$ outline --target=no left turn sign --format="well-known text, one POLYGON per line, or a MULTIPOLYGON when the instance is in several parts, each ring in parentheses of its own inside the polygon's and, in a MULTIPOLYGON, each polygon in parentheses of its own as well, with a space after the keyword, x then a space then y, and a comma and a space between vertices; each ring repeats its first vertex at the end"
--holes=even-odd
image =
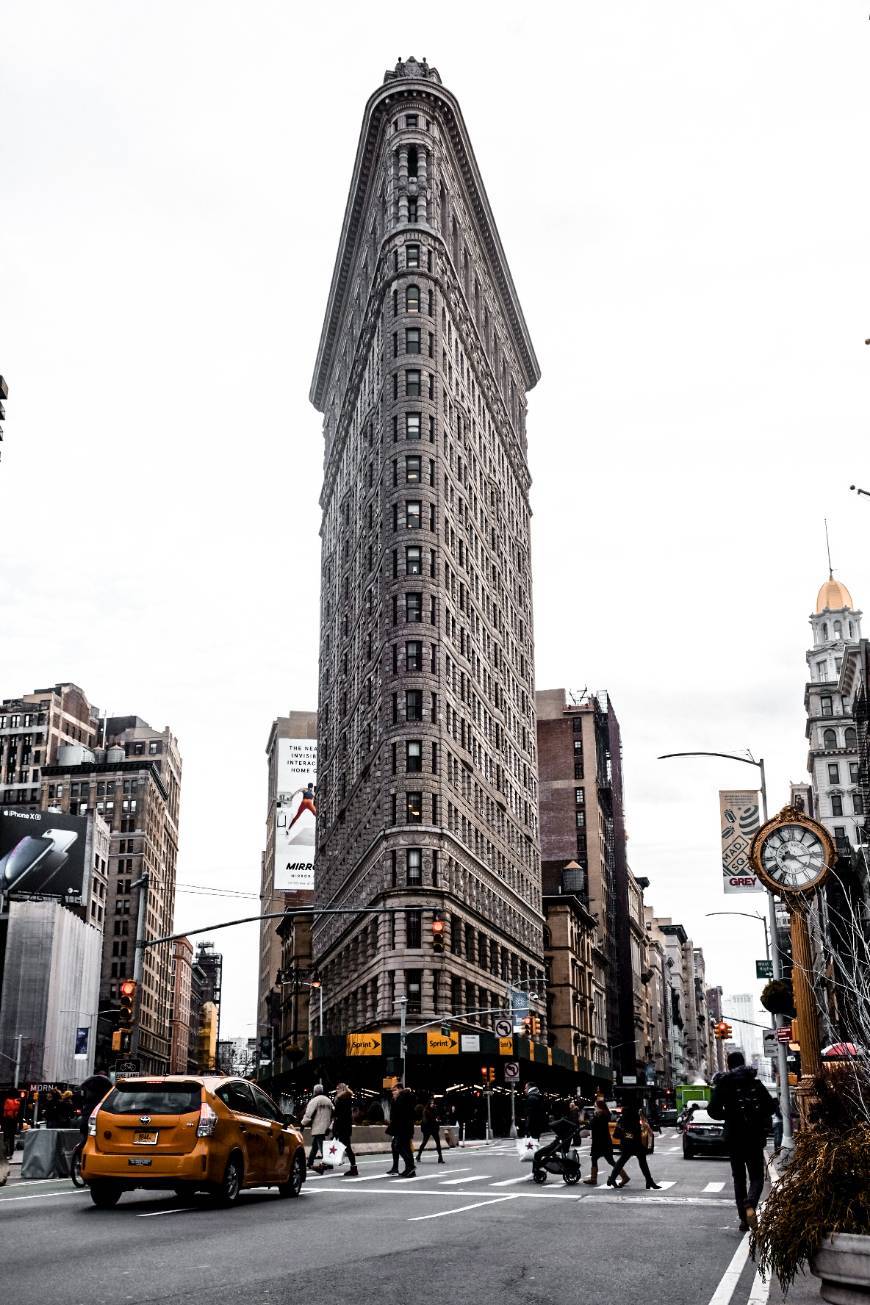
POLYGON ((520 1067, 518 1062, 506 1062, 504 1065, 504 1080, 506 1084, 516 1084, 519 1080, 519 1075, 520 1067))

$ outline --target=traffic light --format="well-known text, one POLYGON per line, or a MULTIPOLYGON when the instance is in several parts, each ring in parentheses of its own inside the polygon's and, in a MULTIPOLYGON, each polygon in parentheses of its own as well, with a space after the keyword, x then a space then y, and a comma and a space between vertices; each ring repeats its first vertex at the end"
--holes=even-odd
POLYGON ((532 1021, 530 1017, 526 1017, 522 1022, 523 1036, 530 1039, 532 1036, 532 1021))
POLYGON ((484 1083, 495 1083, 495 1067, 493 1066, 481 1065, 481 1074, 484 1083))
POLYGON ((120 1000, 118 1018, 118 1025, 120 1030, 130 1029, 134 1022, 134 1016, 137 988, 137 982, 131 979, 126 979, 121 982, 119 990, 120 1000))
POLYGON ((716 1040, 726 1041, 731 1039, 732 1035, 732 1025, 724 1020, 721 1020, 715 1025, 714 1032, 716 1040))
POLYGON ((113 1052, 128 1053, 131 1051, 131 1031, 128 1029, 115 1029, 112 1034, 112 1039, 111 1046, 113 1052))
POLYGON ((434 916, 431 927, 432 933, 432 938, 433 952, 437 954, 442 954, 444 950, 444 941, 446 924, 443 912, 436 910, 434 916))
POLYGON ((536 1037, 540 1035, 541 1031, 541 1020, 539 1016, 535 1015, 531 1015, 528 1021, 530 1029, 530 1036, 536 1037))

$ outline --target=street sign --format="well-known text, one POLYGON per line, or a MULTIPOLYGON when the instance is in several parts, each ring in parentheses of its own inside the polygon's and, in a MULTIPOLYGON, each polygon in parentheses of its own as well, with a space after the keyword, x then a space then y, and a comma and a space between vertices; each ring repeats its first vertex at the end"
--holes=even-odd
POLYGON ((763 1053, 766 1058, 776 1058, 777 1054, 777 1038, 774 1029, 763 1030, 763 1053))
POLYGON ((757 979, 771 979, 774 977, 773 970, 773 963, 771 959, 755 960, 756 975, 757 979))
POLYGON ((500 1038, 505 1037, 511 1037, 513 1030, 512 1021, 508 1018, 497 1018, 494 1023, 494 1032, 496 1036, 500 1038))
POLYGON ((461 1053, 480 1053, 480 1034, 461 1034, 461 1053))
POLYGON ((519 1082, 520 1066, 518 1062, 512 1061, 504 1063, 504 1083, 514 1085, 519 1082))
POLYGON ((140 1066, 138 1059, 118 1059, 115 1064, 115 1070, 116 1074, 138 1074, 140 1066))
POLYGON ((634 1075, 622 1075, 622 1085, 637 1085, 637 1077, 634 1075))
POLYGON ((527 992, 518 989, 510 988, 510 1000, 513 1024, 515 1029, 521 1029, 524 1020, 529 1017, 529 998, 527 992))
POLYGON ((791 1042, 792 1038, 792 1027, 790 1023, 784 1025, 776 1030, 776 1038, 778 1042, 787 1044, 791 1042))

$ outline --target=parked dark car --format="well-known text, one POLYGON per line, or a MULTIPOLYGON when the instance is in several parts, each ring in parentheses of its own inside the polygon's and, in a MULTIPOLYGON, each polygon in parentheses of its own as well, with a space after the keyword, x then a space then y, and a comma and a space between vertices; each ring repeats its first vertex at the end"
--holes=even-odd
POLYGON ((692 1159, 697 1154, 728 1155, 728 1147, 725 1137, 725 1126, 723 1122, 711 1118, 706 1109, 696 1107, 683 1128, 683 1159, 692 1159))

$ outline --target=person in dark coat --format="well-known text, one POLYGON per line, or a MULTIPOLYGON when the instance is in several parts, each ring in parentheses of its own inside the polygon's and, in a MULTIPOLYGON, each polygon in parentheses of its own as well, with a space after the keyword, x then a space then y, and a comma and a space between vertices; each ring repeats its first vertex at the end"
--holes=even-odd
POLYGON ((435 1143, 439 1164, 444 1164, 440 1138, 440 1123, 437 1113, 435 1099, 431 1097, 423 1109, 422 1118, 422 1138, 417 1154, 417 1163, 421 1160, 423 1150, 430 1139, 435 1143))
POLYGON ((595 1098, 594 1111, 590 1124, 591 1142, 591 1169, 589 1177, 583 1181, 587 1185, 596 1186, 598 1178, 598 1163, 603 1157, 612 1169, 615 1165, 612 1142, 610 1131, 611 1113, 603 1096, 595 1098))
POLYGON ((725 1122, 733 1180, 735 1201, 742 1231, 746 1231, 757 1224, 756 1208, 764 1186, 765 1172, 764 1147, 775 1103, 767 1089, 758 1081, 755 1068, 747 1067, 742 1052, 734 1051, 728 1055, 728 1072, 715 1085, 707 1110, 711 1117, 725 1122))
POLYGON ((413 1152, 413 1138, 416 1108, 414 1094, 405 1087, 397 1085, 393 1089, 393 1097, 388 1130, 395 1145, 394 1166, 388 1173, 394 1173, 399 1159, 404 1165, 404 1169, 399 1173, 399 1177, 408 1178, 416 1176, 413 1152))
POLYGON ((630 1158, 635 1157, 646 1181, 646 1188, 659 1190, 659 1186, 654 1181, 649 1168, 643 1136, 643 1126, 640 1108, 637 1103, 629 1100, 623 1106, 619 1124, 621 1143, 620 1157, 607 1180, 607 1186, 625 1186, 631 1179, 624 1172, 626 1164, 630 1158), (621 1181, 617 1183, 616 1179, 621 1177, 621 1181))
POLYGON ((537 1086, 531 1083, 526 1085, 525 1090, 526 1105, 524 1127, 524 1135, 539 1139, 549 1129, 549 1113, 546 1102, 537 1086))
POLYGON ((82 1082, 79 1088, 81 1103, 81 1109, 80 1130, 83 1137, 87 1137, 88 1122, 92 1112, 108 1093, 112 1086, 111 1081, 105 1071, 97 1071, 82 1082))
POLYGON ((352 1148, 353 1106, 354 1095, 352 1090, 346 1083, 338 1083, 336 1090, 334 1102, 333 1133, 335 1138, 345 1146, 349 1167, 345 1172, 344 1177, 358 1176, 358 1170, 352 1148))

